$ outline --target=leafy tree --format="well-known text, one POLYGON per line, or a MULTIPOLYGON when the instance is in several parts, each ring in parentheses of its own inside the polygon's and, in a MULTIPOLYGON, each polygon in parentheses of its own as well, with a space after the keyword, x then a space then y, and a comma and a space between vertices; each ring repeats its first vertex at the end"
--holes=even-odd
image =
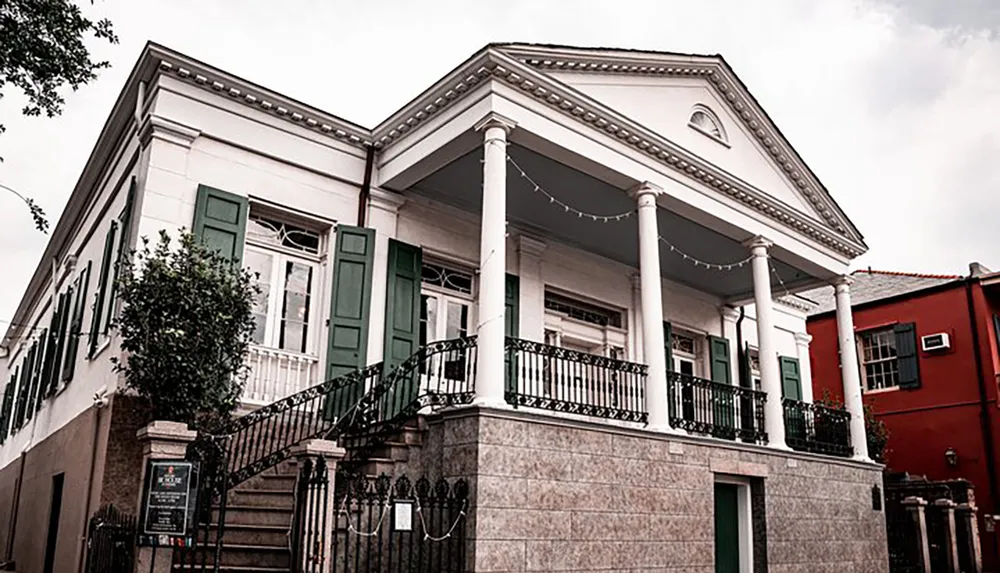
MULTIPOLYGON (((887 447, 889 436, 888 428, 882 420, 878 419, 869 405, 863 405, 867 442, 869 455, 874 461, 885 464, 888 458, 889 451, 887 447)), ((839 399, 834 397, 828 389, 824 389, 823 396, 817 403, 824 406, 836 409, 843 409, 845 404, 839 399)))
MULTIPOLYGON (((59 90, 67 85, 74 91, 96 78, 98 70, 109 67, 109 61, 93 61, 84 40, 86 34, 113 44, 119 43, 109 20, 103 19, 95 21, 85 17, 78 6, 69 0, 0 0, 0 100, 9 84, 23 92, 28 101, 21 111, 25 116, 39 116, 43 114, 50 118, 59 115, 65 102, 59 90)), ((38 229, 46 233, 48 223, 43 212, 34 201, 8 187, 4 187, 27 204, 38 229)), ((0 135, 5 131, 5 126, 0 122, 0 135)))
POLYGON ((112 359, 118 372, 124 374, 126 385, 147 402, 152 418, 183 422, 208 432, 228 420, 238 404, 246 379, 247 367, 244 361, 254 329, 252 305, 260 290, 251 274, 197 241, 193 234, 182 232, 176 249, 166 231, 161 231, 159 242, 151 249, 148 238, 143 238, 141 248, 119 263, 118 292, 124 304, 118 323, 124 357, 112 359))

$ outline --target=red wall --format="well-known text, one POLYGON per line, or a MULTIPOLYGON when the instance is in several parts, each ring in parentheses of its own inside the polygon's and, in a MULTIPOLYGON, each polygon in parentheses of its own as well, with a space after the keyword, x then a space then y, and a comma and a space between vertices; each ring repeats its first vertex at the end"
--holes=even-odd
MULTIPOLYGON (((878 305, 856 308, 853 313, 856 331, 899 323, 916 323, 921 387, 913 390, 895 390, 865 394, 864 401, 886 425, 890 433, 887 463, 890 470, 925 475, 931 479, 965 478, 973 483, 979 510, 984 559, 988 571, 997 571, 999 562, 995 534, 986 530, 981 516, 1000 512, 991 496, 986 461, 986 447, 981 425, 980 397, 974 348, 964 283, 953 287, 878 305), (919 336, 947 332, 951 340, 951 350, 927 354, 919 350, 919 336), (947 466, 944 453, 950 446, 959 454, 958 467, 947 466)), ((835 316, 830 313, 809 320, 807 327, 813 338, 810 348, 814 393, 819 398, 826 389, 839 399, 844 398, 840 375, 835 316)), ((994 309, 1000 310, 1000 298, 992 302, 978 285, 973 285, 973 292, 983 369, 986 381, 990 430, 997 441, 1000 418, 996 402, 997 391, 996 380, 997 367, 996 342, 992 333, 992 316, 994 309)))

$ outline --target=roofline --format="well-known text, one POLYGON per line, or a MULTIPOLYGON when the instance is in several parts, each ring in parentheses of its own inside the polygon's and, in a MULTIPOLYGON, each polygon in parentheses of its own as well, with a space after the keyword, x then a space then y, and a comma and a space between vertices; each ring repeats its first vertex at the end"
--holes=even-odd
MULTIPOLYGON (((948 282, 921 288, 919 289, 851 305, 852 311, 864 310, 886 304, 894 303, 913 298, 917 298, 930 295, 960 287, 964 287, 970 280, 976 280, 966 277, 960 277, 948 282)), ((836 314, 836 309, 809 315, 808 313, 806 318, 807 322, 815 320, 819 320, 831 317, 836 314)))

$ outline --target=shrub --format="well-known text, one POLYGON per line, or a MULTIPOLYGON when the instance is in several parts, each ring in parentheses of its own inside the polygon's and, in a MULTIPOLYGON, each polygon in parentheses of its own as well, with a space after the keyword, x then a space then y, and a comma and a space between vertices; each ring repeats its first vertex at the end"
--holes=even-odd
POLYGON ((124 305, 117 324, 121 337, 122 359, 114 358, 115 370, 124 375, 126 387, 135 391, 147 404, 152 418, 186 423, 200 430, 210 431, 229 420, 237 406, 246 380, 247 368, 244 361, 254 328, 252 306, 259 289, 250 273, 200 243, 189 233, 183 231, 174 249, 167 232, 161 231, 159 241, 152 250, 148 238, 143 238, 139 249, 119 263, 117 288, 124 305))

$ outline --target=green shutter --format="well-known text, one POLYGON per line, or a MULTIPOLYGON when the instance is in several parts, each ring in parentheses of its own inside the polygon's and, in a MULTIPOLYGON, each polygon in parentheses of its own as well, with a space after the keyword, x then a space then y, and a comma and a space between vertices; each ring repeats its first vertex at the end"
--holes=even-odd
POLYGON ((91 268, 91 263, 89 260, 87 266, 79 276, 76 283, 76 292, 73 298, 73 310, 66 340, 64 361, 61 379, 67 382, 71 381, 74 375, 80 339, 82 335, 82 329, 85 306, 91 268))
POLYGON ((193 229, 195 235, 202 243, 226 257, 238 263, 242 262, 246 225, 248 213, 248 201, 246 197, 236 195, 203 185, 199 185, 196 202, 193 229))
POLYGON ((32 390, 32 398, 33 402, 32 407, 36 412, 40 409, 44 399, 45 384, 44 373, 44 369, 47 349, 48 329, 43 329, 41 336, 37 341, 38 347, 34 370, 32 390))
POLYGON ((669 374, 673 372, 672 351, 672 323, 664 321, 663 323, 665 355, 667 378, 668 408, 668 417, 672 420, 677 416, 676 407, 677 398, 675 386, 669 374))
POLYGON ((0 406, 0 444, 4 443, 9 435, 10 431, 11 413, 13 402, 16 378, 16 375, 12 374, 8 383, 5 387, 3 397, 2 406, 0 406))
MULTIPOLYGON (((725 388, 713 386, 712 397, 715 426, 719 436, 728 439, 735 439, 735 406, 734 395, 725 388)), ((708 339, 710 362, 710 375, 713 382, 728 385, 732 385, 730 348, 728 339, 709 335, 708 339)))
POLYGON ((130 236, 132 230, 133 218, 132 212, 136 190, 136 177, 132 176, 125 205, 119 217, 121 230, 117 248, 108 298, 107 312, 101 327, 103 333, 107 334, 113 322, 115 313, 115 306, 117 299, 117 285, 122 262, 129 256, 130 236))
POLYGON ((713 336, 709 336, 710 364, 711 380, 719 383, 728 384, 732 384, 731 373, 731 364, 729 340, 725 338, 713 336))
POLYGON ((714 521, 715 543, 715 573, 739 573, 741 569, 740 565, 740 525, 738 505, 738 486, 734 484, 716 483, 714 487, 714 521))
POLYGON ((897 324, 894 328, 896 343, 899 383, 899 388, 915 389, 920 387, 919 367, 917 349, 915 323, 897 324))
POLYGON ((30 421, 34 413, 34 403, 37 397, 38 383, 38 372, 37 368, 38 360, 38 341, 36 340, 32 345, 24 364, 28 371, 27 384, 28 391, 24 411, 24 416, 26 421, 30 421))
MULTIPOLYGON (((519 279, 518 275, 507 274, 505 282, 505 336, 515 338, 519 337, 519 279)), ((518 363, 516 358, 505 351, 506 372, 505 376, 507 393, 517 392, 517 379, 518 363)))
POLYGON ((416 352, 419 345, 420 284, 422 264, 422 249, 390 238, 389 243, 387 281, 387 295, 385 321, 384 371, 388 373, 416 352))
POLYGON ((782 385, 782 397, 789 399, 800 401, 802 400, 802 394, 800 368, 798 359, 784 356, 779 356, 779 362, 782 385))
MULTIPOLYGON (((375 242, 375 231, 371 229, 338 225, 336 232, 335 251, 333 260, 332 295, 328 334, 326 376, 328 380, 363 368, 367 362, 367 350, 373 265, 375 242)), ((364 389, 359 386, 353 386, 333 394, 326 405, 326 416, 332 417, 341 413, 356 402, 364 389)))
POLYGON ((112 220, 106 235, 100 270, 98 289, 92 315, 92 320, 88 344, 88 358, 92 358, 96 352, 102 317, 108 285, 113 265, 113 253, 118 222, 112 220))
POLYGON ((18 430, 22 427, 23 423, 26 404, 28 391, 29 371, 26 360, 22 360, 22 363, 19 368, 17 400, 15 407, 14 420, 13 428, 18 430))
POLYGON ((69 321, 69 303, 71 299, 72 289, 66 293, 60 294, 57 309, 57 317, 54 317, 52 327, 52 338, 53 350, 51 358, 51 368, 47 380, 46 398, 52 396, 57 389, 61 376, 63 351, 65 347, 65 339, 69 321))

